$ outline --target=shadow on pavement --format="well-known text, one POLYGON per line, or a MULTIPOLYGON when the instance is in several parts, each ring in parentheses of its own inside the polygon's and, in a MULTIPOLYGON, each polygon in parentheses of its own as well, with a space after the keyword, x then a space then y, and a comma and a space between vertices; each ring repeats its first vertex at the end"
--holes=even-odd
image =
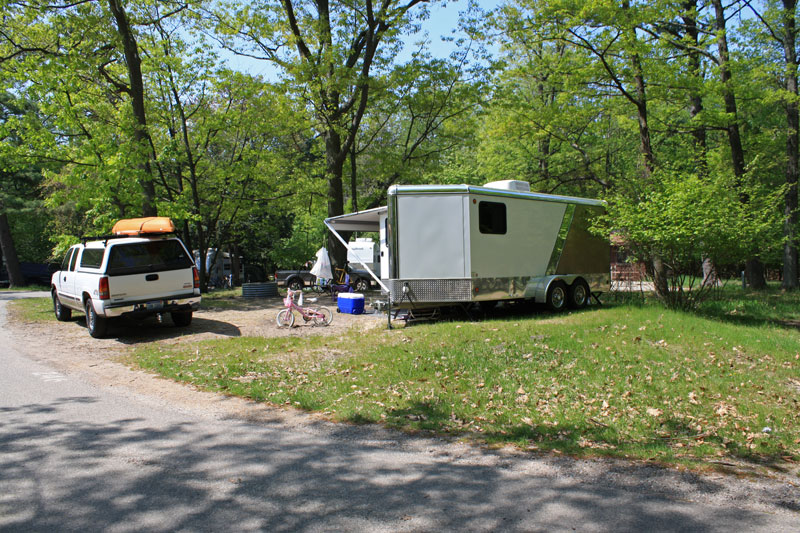
POLYGON ((691 505, 685 494, 694 490, 712 492, 719 490, 713 480, 653 467, 632 466, 607 469, 595 478, 569 475, 568 466, 578 464, 565 458, 548 462, 508 461, 490 453, 459 455, 461 448, 427 447, 426 441, 404 440, 366 426, 331 428, 327 423, 291 430, 281 424, 253 424, 221 419, 206 425, 180 420, 129 418, 100 422, 76 422, 71 414, 77 403, 93 403, 91 398, 77 397, 41 404, 2 409, 0 428, 0 477, 4 489, 0 499, 0 530, 57 530, 314 531, 404 530, 421 531, 558 531, 587 530, 598 531, 702 531, 773 530, 775 516, 738 509, 735 500, 724 507, 691 505), (668 483, 653 484, 653 478, 675 477, 682 488, 673 490, 668 483))

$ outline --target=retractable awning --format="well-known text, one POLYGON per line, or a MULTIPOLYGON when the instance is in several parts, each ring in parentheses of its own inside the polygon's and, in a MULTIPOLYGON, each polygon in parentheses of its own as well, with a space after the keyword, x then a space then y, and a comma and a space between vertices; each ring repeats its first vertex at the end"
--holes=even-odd
MULTIPOLYGON (((348 243, 338 232, 348 232, 361 231, 378 232, 380 228, 380 217, 386 213, 389 209, 385 206, 355 213, 351 213, 325 219, 324 222, 331 232, 347 249, 352 251, 348 243)), ((358 263, 365 269, 384 291, 388 293, 389 289, 381 280, 379 276, 362 261, 358 259, 358 263)))
POLYGON ((329 218, 325 220, 325 224, 333 230, 340 231, 379 231, 379 225, 380 217, 389 210, 385 206, 355 213, 351 213, 329 218))

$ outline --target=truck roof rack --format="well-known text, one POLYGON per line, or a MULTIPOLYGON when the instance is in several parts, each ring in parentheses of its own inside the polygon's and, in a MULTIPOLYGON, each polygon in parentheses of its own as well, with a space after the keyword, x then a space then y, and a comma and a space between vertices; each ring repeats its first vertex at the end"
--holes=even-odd
POLYGON ((130 237, 163 236, 177 233, 176 227, 169 217, 145 217, 144 218, 122 219, 116 222, 112 230, 112 235, 92 236, 82 236, 80 239, 84 245, 89 241, 103 241, 106 245, 108 240, 113 239, 130 237))
POLYGON ((106 235, 90 236, 81 236, 79 239, 83 245, 90 241, 103 241, 105 245, 109 240, 116 239, 143 237, 164 237, 175 234, 177 232, 162 232, 158 233, 152 232, 144 232, 137 234, 106 235))

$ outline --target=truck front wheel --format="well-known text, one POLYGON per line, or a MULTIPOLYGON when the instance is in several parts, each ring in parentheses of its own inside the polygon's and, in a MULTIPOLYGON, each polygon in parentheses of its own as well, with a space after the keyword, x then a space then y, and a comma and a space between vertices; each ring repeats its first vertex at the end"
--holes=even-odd
POLYGON ((52 292, 52 297, 55 315, 58 321, 62 321, 63 322, 71 320, 71 310, 67 308, 62 305, 57 293, 54 289, 52 292))
POLYGON ((94 338, 101 338, 105 336, 108 328, 108 319, 104 317, 100 317, 96 312, 93 306, 91 298, 87 298, 85 303, 86 325, 90 335, 94 338))

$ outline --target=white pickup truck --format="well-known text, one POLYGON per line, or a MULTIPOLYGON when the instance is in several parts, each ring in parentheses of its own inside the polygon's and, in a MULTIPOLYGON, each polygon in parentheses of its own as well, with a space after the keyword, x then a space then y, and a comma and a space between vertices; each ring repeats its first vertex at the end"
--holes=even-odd
POLYGON ((91 336, 98 338, 106 335, 109 319, 126 315, 132 317, 169 313, 175 326, 189 326, 193 311, 198 309, 201 301, 198 272, 187 249, 178 238, 162 234, 149 236, 112 236, 72 246, 65 257, 60 270, 52 274, 51 291, 56 318, 60 321, 71 320, 72 309, 86 313, 86 325, 91 336))

